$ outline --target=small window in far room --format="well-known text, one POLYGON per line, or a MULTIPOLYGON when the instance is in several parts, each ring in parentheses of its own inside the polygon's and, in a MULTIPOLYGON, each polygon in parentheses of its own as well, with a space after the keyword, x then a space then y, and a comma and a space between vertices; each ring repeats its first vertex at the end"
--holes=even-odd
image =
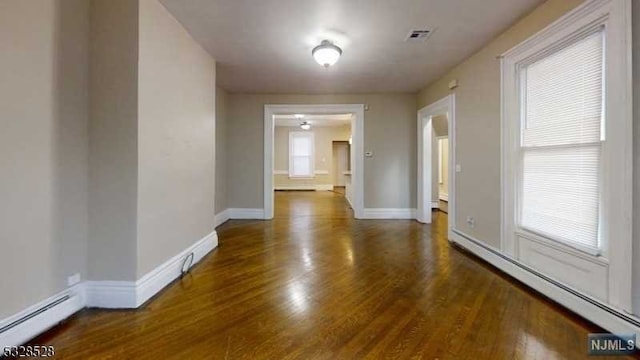
POLYGON ((314 137, 312 132, 289 132, 289 177, 296 178, 311 178, 314 174, 314 137))

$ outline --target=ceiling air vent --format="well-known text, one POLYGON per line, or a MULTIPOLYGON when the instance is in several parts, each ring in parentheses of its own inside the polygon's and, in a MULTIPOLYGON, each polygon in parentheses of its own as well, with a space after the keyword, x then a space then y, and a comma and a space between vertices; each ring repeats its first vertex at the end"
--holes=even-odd
POLYGON ((429 29, 413 29, 415 30, 411 30, 405 39, 405 42, 425 42, 430 36, 433 31, 429 29))

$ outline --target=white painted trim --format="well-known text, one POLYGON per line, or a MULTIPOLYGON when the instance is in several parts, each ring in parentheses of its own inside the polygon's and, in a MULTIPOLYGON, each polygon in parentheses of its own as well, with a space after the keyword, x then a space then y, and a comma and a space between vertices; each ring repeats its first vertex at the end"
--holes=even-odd
MULTIPOLYGON (((273 173, 275 175, 287 175, 289 174, 288 170, 274 170, 273 173)), ((316 175, 327 175, 329 174, 329 170, 315 170, 314 173, 316 175)))
POLYGON ((215 221, 214 219, 215 227, 216 228, 224 223, 230 219, 229 210, 230 209, 226 209, 215 215, 215 221))
POLYGON ((417 171, 418 169, 417 192, 418 196, 417 205, 416 220, 423 223, 431 223, 431 211, 427 207, 428 204, 433 202, 432 193, 432 173, 434 166, 432 163, 432 138, 433 130, 432 117, 446 112, 448 119, 449 157, 449 174, 448 182, 449 180, 448 232, 450 233, 455 226, 456 212, 455 200, 456 188, 456 153, 455 149, 456 139, 455 122, 456 122, 455 99, 455 93, 452 93, 447 96, 419 110, 417 116, 418 157, 417 171))
POLYGON ((299 190, 304 191, 302 190, 315 191, 332 191, 334 186, 331 184, 298 184, 294 185, 276 185, 274 190, 299 190))
POLYGON ((273 192, 274 188, 273 175, 274 166, 273 159, 273 143, 274 121, 273 116, 277 114, 293 114, 297 113, 314 114, 325 114, 348 113, 353 114, 352 127, 351 165, 352 177, 354 214, 356 218, 361 218, 364 207, 364 104, 332 104, 310 105, 279 105, 265 104, 264 109, 264 144, 263 203, 264 207, 263 214, 263 219, 272 219, 274 214, 273 192))
POLYGON ((439 209, 440 205, 439 207, 439 202, 437 201, 432 201, 431 206, 432 209, 439 209))
POLYGON ((84 307, 83 284, 77 284, 35 304, 7 318, 0 320, 0 328, 1 328, 27 316, 44 307, 66 296, 70 298, 51 308, 0 334, 0 350, 8 346, 18 346, 25 343, 56 325, 60 322, 72 315, 84 307))
POLYGON ((516 217, 518 180, 520 122, 512 120, 520 118, 518 68, 547 53, 601 26, 605 26, 605 97, 606 139, 602 148, 603 169, 601 207, 602 255, 609 260, 608 303, 631 312, 633 299, 633 240, 632 229, 633 209, 632 205, 633 177, 632 85, 631 2, 627 0, 588 0, 528 39, 504 53, 501 62, 501 125, 502 133, 501 156, 501 186, 502 190, 501 223, 501 247, 506 254, 516 258, 518 251, 516 217))
POLYGON ((301 184, 299 185, 275 185, 275 190, 281 190, 285 191, 289 190, 296 191, 294 190, 303 191, 315 191, 316 189, 316 185, 312 184, 301 184))
POLYGON ((618 309, 589 296, 560 286, 555 284, 543 275, 521 263, 503 254, 498 250, 458 230, 454 229, 450 234, 450 240, 460 245, 502 271, 579 315, 613 333, 625 334, 634 333, 640 338, 640 327, 624 319, 627 318, 640 323, 640 318, 625 313, 622 309, 618 309))
POLYGON ((182 266, 187 256, 193 253, 193 266, 212 250, 218 246, 217 232, 213 232, 154 269, 136 281, 88 281, 84 283, 86 303, 86 307, 113 308, 138 308, 181 275, 182 266))
POLYGON ((416 219, 416 209, 400 208, 364 208, 363 215, 362 219, 416 219))
POLYGON ((87 307, 105 308, 138 308, 137 295, 137 287, 135 281, 87 281, 84 284, 85 288, 86 304, 87 307))
POLYGON ((264 209, 250 208, 228 208, 229 214, 229 219, 264 219, 264 209))
POLYGON ((439 199, 444 201, 448 201, 448 194, 446 193, 439 193, 439 199))

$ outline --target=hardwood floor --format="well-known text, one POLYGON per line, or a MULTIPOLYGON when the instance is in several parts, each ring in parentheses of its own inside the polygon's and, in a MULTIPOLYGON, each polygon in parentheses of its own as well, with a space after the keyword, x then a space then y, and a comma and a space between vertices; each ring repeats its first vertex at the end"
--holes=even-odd
POLYGON ((429 227, 410 220, 354 220, 343 196, 334 192, 276 192, 276 215, 274 221, 230 221, 219 228, 220 246, 195 267, 190 275, 175 282, 140 309, 124 311, 84 310, 61 325, 36 339, 32 343, 54 345, 60 359, 350 359, 586 359, 587 333, 602 330, 565 310, 465 252, 449 244, 445 237, 447 217, 443 212, 434 212, 434 223, 429 227))

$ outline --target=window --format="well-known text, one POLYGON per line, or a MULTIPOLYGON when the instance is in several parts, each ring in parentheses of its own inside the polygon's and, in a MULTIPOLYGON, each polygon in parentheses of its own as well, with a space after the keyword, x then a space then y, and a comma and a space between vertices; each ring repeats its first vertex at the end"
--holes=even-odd
POLYGON ((501 137, 502 210, 500 251, 529 267, 572 288, 621 309, 630 310, 632 299, 632 187, 632 134, 631 33, 630 0, 587 0, 536 34, 502 54, 501 65, 501 137))
POLYGON ((289 177, 306 178, 311 178, 314 174, 314 137, 312 132, 289 132, 289 177))
POLYGON ((553 239, 592 249, 599 249, 599 202, 601 194, 600 178, 603 168, 601 153, 605 135, 602 129, 604 125, 603 102, 603 29, 599 28, 594 32, 578 39, 569 45, 520 67, 521 98, 521 173, 519 210, 520 214, 519 226, 553 239))

